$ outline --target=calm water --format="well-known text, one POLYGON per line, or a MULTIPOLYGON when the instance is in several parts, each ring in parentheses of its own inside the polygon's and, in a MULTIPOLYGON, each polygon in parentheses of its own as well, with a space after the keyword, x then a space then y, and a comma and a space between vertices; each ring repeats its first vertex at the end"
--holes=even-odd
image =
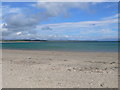
POLYGON ((18 49, 22 50, 20 49, 27 50, 47 50, 62 51, 88 51, 103 52, 117 52, 118 50, 118 42, 56 42, 51 41, 47 42, 21 42, 17 43, 19 42, 15 43, 5 43, 1 44, 3 49, 18 49))

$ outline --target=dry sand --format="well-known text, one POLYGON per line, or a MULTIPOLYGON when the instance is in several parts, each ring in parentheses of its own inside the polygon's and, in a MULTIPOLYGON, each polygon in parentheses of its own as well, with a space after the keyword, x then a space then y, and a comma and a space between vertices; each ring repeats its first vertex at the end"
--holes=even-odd
POLYGON ((0 89, 2 89, 2 50, 0 48, 0 89))
POLYGON ((3 78, 2 84, 3 88, 117 88, 118 86, 118 55, 117 53, 89 52, 72 52, 44 51, 36 51, 18 50, 3 50, 2 53, 2 62, 3 68, 2 72, 3 78))

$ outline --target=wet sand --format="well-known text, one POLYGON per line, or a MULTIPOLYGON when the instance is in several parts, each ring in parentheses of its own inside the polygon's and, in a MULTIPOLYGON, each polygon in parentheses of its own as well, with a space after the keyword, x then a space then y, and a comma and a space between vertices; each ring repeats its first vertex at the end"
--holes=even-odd
POLYGON ((108 53, 110 52, 77 52, 49 51, 45 51, 17 50, 3 50, 2 53, 2 66, 3 70, 2 71, 3 79, 2 84, 3 88, 117 88, 118 86, 118 54, 114 52, 108 53))

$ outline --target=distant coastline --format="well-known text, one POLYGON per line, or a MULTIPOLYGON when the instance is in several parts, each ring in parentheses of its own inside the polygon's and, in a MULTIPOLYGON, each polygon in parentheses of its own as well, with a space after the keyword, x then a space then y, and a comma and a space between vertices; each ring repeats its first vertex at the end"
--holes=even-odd
MULTIPOLYGON (((105 41, 92 40, 1 40, 0 43, 5 43, 18 42, 107 42, 105 41)), ((120 42, 120 41, 107 41, 110 42, 120 42)))
POLYGON ((1 43, 3 43, 8 42, 6 43, 13 42, 44 42, 48 40, 3 40, 1 41, 0 42, 1 43))

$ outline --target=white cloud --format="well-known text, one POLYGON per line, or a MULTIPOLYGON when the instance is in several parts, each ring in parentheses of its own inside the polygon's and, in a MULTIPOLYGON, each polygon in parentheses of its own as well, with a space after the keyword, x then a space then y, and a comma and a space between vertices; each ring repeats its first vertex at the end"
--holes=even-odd
POLYGON ((41 9, 41 8, 45 9, 45 13, 46 17, 52 17, 57 16, 63 14, 64 16, 68 16, 69 14, 68 10, 71 8, 76 8, 85 10, 89 10, 90 6, 89 8, 90 4, 90 3, 85 2, 87 3, 82 2, 78 3, 80 2, 60 2, 62 3, 56 2, 38 2, 37 4, 31 5, 33 6, 41 9))
POLYGON ((10 13, 21 13, 22 12, 20 8, 13 8, 7 5, 3 6, 1 6, 2 10, 2 16, 4 16, 10 13))
POLYGON ((102 19, 104 20, 108 20, 111 19, 109 20, 114 19, 118 19, 119 16, 120 18, 120 14, 115 14, 115 15, 108 17, 102 19))
POLYGON ((15 34, 19 35, 23 32, 18 32, 15 34))
MULTIPOLYGON (((116 18, 112 19, 114 18, 111 19, 107 18, 109 19, 106 18, 105 20, 95 21, 89 21, 75 22, 63 23, 49 24, 40 26, 41 27, 48 27, 48 26, 52 27, 56 27, 61 28, 68 27, 72 28, 73 27, 88 28, 92 27, 103 26, 115 23, 119 22, 118 21, 118 19, 116 18)), ((113 17, 112 15, 111 17, 113 17)), ((38 27, 39 27, 39 26, 38 26, 38 27)))

